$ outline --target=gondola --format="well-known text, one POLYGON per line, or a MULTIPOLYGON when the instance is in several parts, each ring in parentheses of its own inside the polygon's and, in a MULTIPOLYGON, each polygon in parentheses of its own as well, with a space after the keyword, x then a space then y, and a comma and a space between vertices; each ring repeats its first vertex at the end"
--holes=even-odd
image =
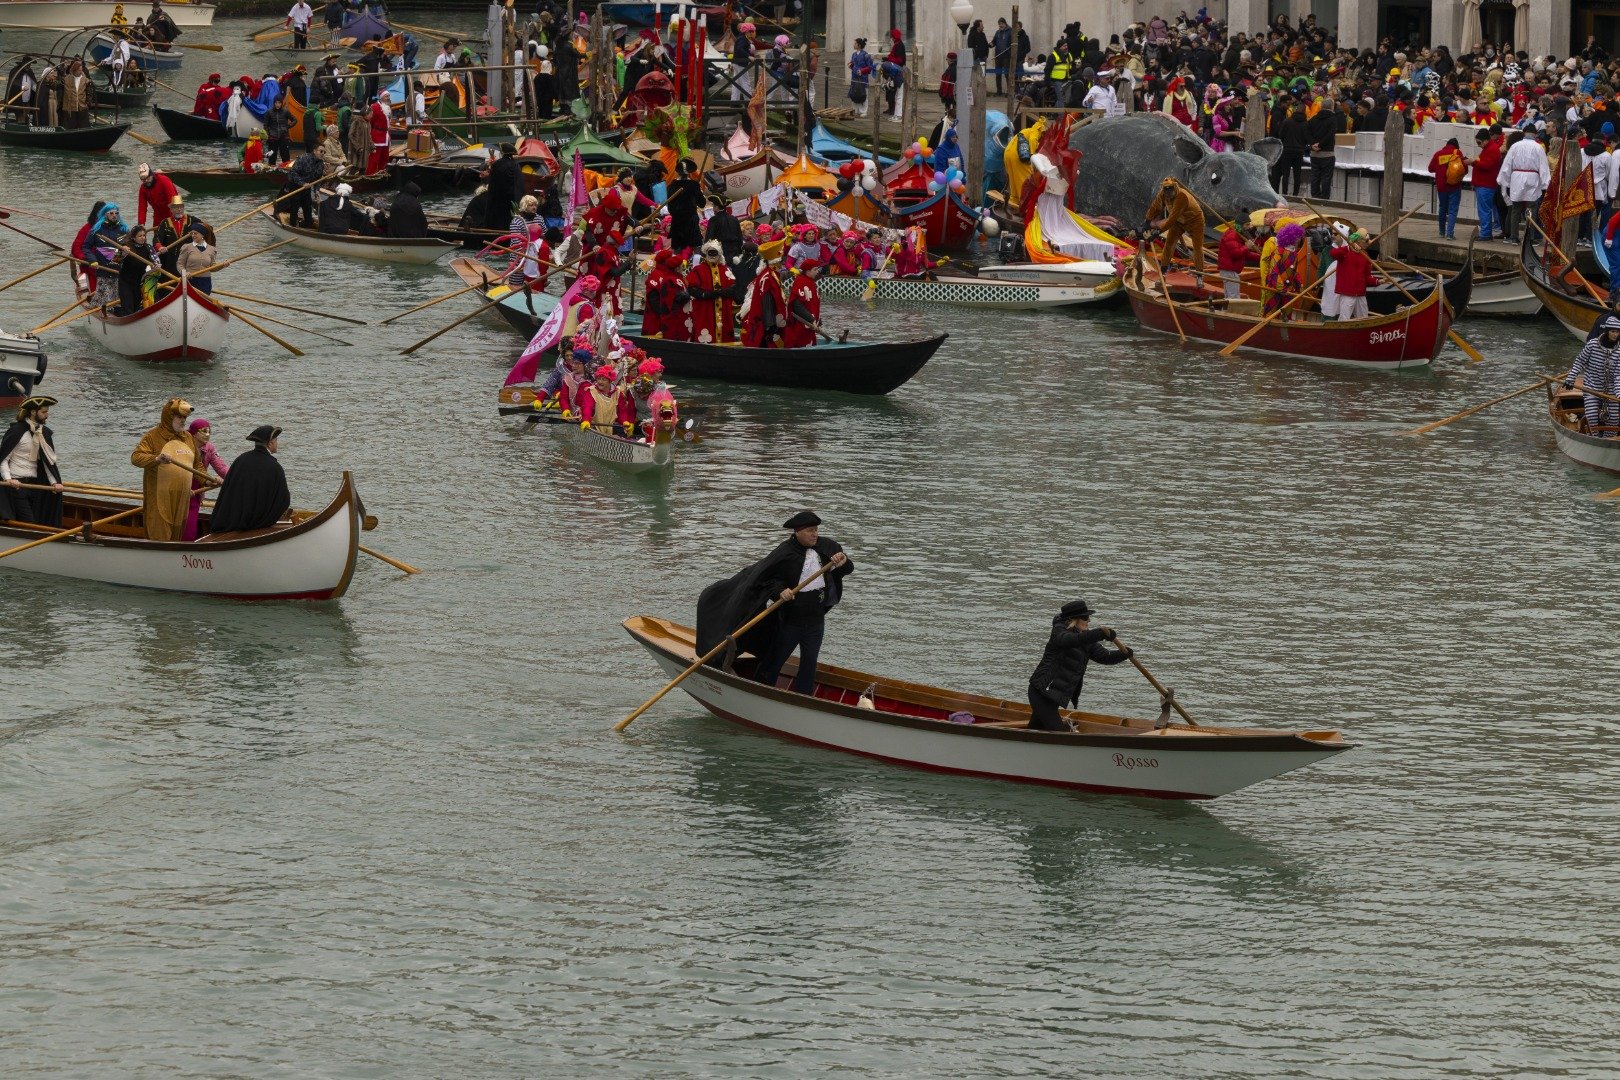
POLYGON ((94 124, 79 128, 45 127, 7 122, 0 125, 0 145, 58 151, 105 153, 134 125, 128 122, 109 124, 94 124))
POLYGON ((560 418, 554 411, 538 412, 531 410, 517 413, 502 413, 519 416, 527 428, 544 429, 565 442, 572 451, 626 473, 641 474, 665 471, 672 465, 675 434, 672 427, 661 427, 656 430, 652 441, 628 438, 617 434, 606 434, 594 428, 581 427, 577 422, 560 418))
POLYGON ((1606 472, 1620 473, 1620 428, 1604 434, 1594 433, 1584 428, 1584 394, 1575 390, 1567 390, 1555 382, 1547 387, 1549 419, 1558 448, 1563 454, 1580 464, 1606 472))
POLYGON ((234 135, 223 121, 214 118, 176 109, 153 105, 153 112, 159 124, 169 139, 177 141, 226 141, 243 142, 245 138, 234 135))
POLYGON ((156 85, 115 88, 108 84, 94 85, 91 94, 92 104, 100 108, 118 111, 131 111, 144 109, 155 95, 157 89, 156 85))
MULTIPOLYGON (((219 167, 199 170, 165 170, 166 174, 180 189, 191 195, 228 194, 243 192, 279 192, 286 184, 287 170, 283 168, 269 168, 253 171, 240 168, 219 167)), ((330 184, 348 183, 355 192, 387 190, 392 187, 392 178, 387 172, 364 177, 334 176, 329 179, 330 184)))
MULTIPOLYGON (((140 514, 92 528, 89 523, 141 505, 117 499, 65 493, 63 527, 80 527, 75 535, 43 544, 0 560, 0 571, 23 571, 117 585, 242 600, 334 600, 344 595, 350 585, 356 560, 363 512, 351 475, 345 471, 337 496, 320 512, 297 521, 285 520, 263 530, 205 536, 194 542, 151 541, 144 538, 144 522, 140 514)), ((56 530, 9 522, 0 524, 0 537, 8 547, 43 537, 56 530)), ((200 527, 207 529, 209 503, 198 518, 200 527)))
POLYGON ((1599 318, 1607 314, 1607 310, 1589 291, 1589 284, 1575 267, 1567 267, 1555 278, 1531 241, 1531 229, 1527 228, 1521 247, 1520 274, 1531 292, 1577 340, 1584 341, 1599 318))
MULTIPOLYGON (((1287 313, 1272 320, 1245 342, 1244 349, 1374 370, 1397 370, 1429 365, 1444 344, 1452 319, 1441 290, 1431 290, 1429 295, 1391 315, 1373 316, 1356 320, 1324 321, 1313 311, 1292 309, 1297 318, 1289 321, 1287 313)), ((1145 289, 1126 281, 1126 292, 1138 321, 1147 329, 1219 344, 1234 342, 1263 322, 1262 304, 1256 300, 1199 299, 1168 304, 1155 282, 1145 289)))
POLYGON ((463 227, 460 216, 447 214, 427 214, 428 236, 472 250, 479 249, 508 234, 506 229, 489 229, 474 227, 463 227))
MULTIPOLYGON (((0 29, 16 29, 74 31, 109 25, 120 5, 109 0, 6 0, 0 7, 0 29)), ((164 9, 177 26, 183 29, 211 26, 216 9, 215 4, 186 2, 172 4, 164 9)), ((127 5, 134 11, 135 4, 127 5)))
MULTIPOLYGON (((153 362, 210 360, 222 347, 230 315, 228 310, 188 282, 170 290, 150 305, 128 316, 116 316, 97 310, 82 320, 85 331, 113 352, 130 359, 153 362)), ((91 307, 88 297, 81 295, 81 303, 86 309, 91 307)))
MULTIPOLYGON (((673 377, 717 379, 726 382, 874 395, 888 394, 916 375, 946 340, 947 335, 900 342, 829 342, 799 349, 763 349, 734 345, 676 341, 642 335, 640 314, 625 312, 619 333, 664 361, 666 372, 673 377)), ((486 286, 483 291, 488 299, 500 298, 495 310, 522 335, 530 337, 560 300, 554 295, 536 292, 526 295, 500 284, 490 285, 497 275, 471 258, 457 257, 450 264, 465 284, 486 286)))
POLYGON ((291 239, 295 246, 321 253, 381 262, 418 265, 434 263, 455 246, 451 243, 432 237, 405 239, 391 237, 325 233, 284 224, 276 218, 270 207, 260 209, 260 214, 282 238, 291 239))
MULTIPOLYGON (((812 695, 789 690, 798 661, 790 660, 776 686, 766 686, 752 679, 756 658, 744 651, 729 670, 707 665, 679 684, 701 706, 723 720, 804 743, 891 763, 947 773, 1111 794, 1189 800, 1216 798, 1355 748, 1336 731, 1194 726, 1078 711, 1063 712, 1078 728, 1072 732, 1030 730, 1028 704, 893 679, 819 663, 812 695)), ((680 673, 698 659, 693 629, 653 616, 634 616, 621 624, 669 677, 680 673)))
MULTIPOLYGON (((1396 273, 1391 275, 1400 286, 1386 280, 1367 289, 1366 295, 1370 315, 1391 315, 1412 300, 1421 301, 1435 286, 1435 279, 1428 276, 1396 273)), ((1471 239, 1463 260, 1467 271, 1459 270, 1441 279, 1440 287, 1451 310, 1453 323, 1461 320, 1471 307, 1476 278, 1472 270, 1474 241, 1477 237, 1477 232, 1471 239)))

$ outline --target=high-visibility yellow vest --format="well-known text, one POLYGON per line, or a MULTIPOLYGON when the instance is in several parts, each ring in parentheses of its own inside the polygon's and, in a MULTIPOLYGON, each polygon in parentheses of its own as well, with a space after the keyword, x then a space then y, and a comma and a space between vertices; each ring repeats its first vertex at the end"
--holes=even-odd
POLYGON ((1070 66, 1069 62, 1062 60, 1055 60, 1053 66, 1050 78, 1055 81, 1061 81, 1068 79, 1070 66))

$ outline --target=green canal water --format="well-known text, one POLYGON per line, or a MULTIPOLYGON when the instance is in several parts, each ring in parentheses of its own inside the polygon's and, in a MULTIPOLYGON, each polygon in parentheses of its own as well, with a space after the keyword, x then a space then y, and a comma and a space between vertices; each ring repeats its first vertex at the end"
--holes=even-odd
MULTIPOLYGON (((228 455, 257 423, 278 423, 296 505, 321 506, 348 468, 381 526, 367 541, 426 570, 413 579, 366 560, 340 604, 248 606, 0 573, 0 1071, 12 1076, 625 1076, 1608 1077, 1620 1069, 1613 685, 1620 673, 1610 610, 1617 507, 1589 497, 1615 484, 1560 457, 1534 394, 1418 440, 1399 433, 1567 365, 1577 343, 1548 319, 1463 322, 1485 364, 1447 349, 1432 372, 1392 375, 1238 356, 1140 331, 1125 310, 1078 314, 829 305, 828 323, 862 336, 951 335, 917 379, 883 400, 690 382, 681 396, 708 409, 710 440, 682 448, 667 480, 627 479, 495 417, 493 394, 521 341, 485 316, 406 358, 398 350, 469 308, 463 298, 389 326, 319 326, 354 342, 346 349, 289 331, 309 353, 294 359, 240 325, 211 366, 144 367, 104 353, 76 327, 49 334, 57 443, 69 477, 133 485, 127 454, 171 394, 193 401, 228 455), (814 506, 859 566, 828 633, 827 660, 918 681, 1019 697, 1056 605, 1082 595, 1205 722, 1343 729, 1361 748, 1321 765, 1201 806, 1085 796, 907 771, 731 729, 675 694, 619 737, 607 729, 662 682, 617 624, 635 612, 690 620, 697 591, 768 550, 789 512, 814 506)), ((229 150, 123 143, 103 159, 0 151, 0 200, 51 216, 12 222, 67 241, 96 197, 134 203, 137 162, 216 164, 229 150)), ((376 320, 455 287, 448 269, 366 265, 282 249, 220 274, 220 287, 376 320)), ((70 300, 56 270, 0 295, 0 326, 34 327, 70 300)), ((1153 692, 1128 666, 1092 673, 1092 707, 1151 715, 1153 692)), ((247 65, 243 20, 220 20, 226 56, 189 55, 176 86, 247 65)), ((0 253, 6 279, 43 262, 43 248, 6 232, 0 253)), ((252 221, 220 237, 226 256, 270 242, 252 221)), ((194 202, 215 223, 248 208, 238 196, 194 202)))

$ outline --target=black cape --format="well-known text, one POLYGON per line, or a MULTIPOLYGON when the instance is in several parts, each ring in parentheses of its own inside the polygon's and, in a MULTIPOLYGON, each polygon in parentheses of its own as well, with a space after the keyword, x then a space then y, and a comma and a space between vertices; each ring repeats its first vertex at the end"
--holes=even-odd
POLYGON ((504 230, 509 223, 513 210, 513 204, 519 199, 521 183, 521 165, 515 158, 502 155, 489 166, 487 181, 487 197, 484 227, 504 230))
POLYGON ((282 466, 266 448, 257 446, 237 457, 230 467, 211 516, 210 532, 216 533, 253 530, 268 527, 280 519, 290 507, 290 493, 282 466))
POLYGON ((388 215, 388 236, 395 238, 422 238, 427 236, 428 224, 419 199, 409 192, 401 192, 392 202, 388 215))
MULTIPOLYGON (((696 635, 698 655, 702 655, 722 642, 730 634, 767 606, 782 590, 797 584, 803 566, 806 549, 791 535, 766 557, 733 577, 713 583, 701 593, 697 604, 696 635)), ((777 613, 763 620, 738 638, 738 653, 747 652, 760 657, 773 641, 781 615, 777 613)), ((848 561, 824 575, 823 610, 829 610, 841 600, 842 579, 853 572, 853 562, 848 561)), ((843 549, 834 541, 821 536, 814 547, 824 564, 843 549)), ((727 656, 724 651, 709 662, 710 666, 726 667, 727 656)))

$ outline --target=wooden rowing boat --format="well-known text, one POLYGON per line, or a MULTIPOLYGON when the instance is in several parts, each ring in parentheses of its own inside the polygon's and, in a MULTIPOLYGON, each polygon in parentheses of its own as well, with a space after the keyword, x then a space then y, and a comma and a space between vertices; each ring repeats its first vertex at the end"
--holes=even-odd
MULTIPOLYGON (((0 5, 0 29, 19 29, 69 31, 109 26, 117 9, 124 6, 107 0, 4 0, 0 5)), ((185 2, 166 5, 164 10, 179 28, 210 27, 216 9, 214 4, 185 2)), ((130 8, 133 15, 135 5, 130 8)))
POLYGON ((1577 268, 1567 267, 1555 274, 1534 246, 1528 229, 1521 246, 1520 273, 1533 296, 1576 338, 1584 342, 1598 319, 1608 313, 1605 307, 1595 299, 1587 287, 1588 283, 1577 268))
MULTIPOLYGON (((821 343, 798 349, 758 349, 745 346, 676 341, 642 335, 640 314, 629 312, 623 314, 619 333, 662 360, 670 377, 712 379, 736 383, 877 395, 888 394, 915 376, 946 340, 947 334, 911 341, 882 342, 858 341, 821 343)), ((497 312, 525 338, 530 337, 559 301, 557 296, 536 292, 528 294, 489 282, 495 275, 475 260, 458 256, 450 264, 466 285, 481 285, 486 299, 497 299, 497 312)))
MULTIPOLYGON (((230 314, 224 307, 197 288, 187 279, 149 306, 127 317, 104 314, 98 309, 81 321, 86 331, 112 352, 131 359, 152 362, 171 361, 207 361, 214 357, 223 344, 230 314)), ((89 297, 81 292, 81 307, 91 309, 89 297)))
MULTIPOLYGON (((936 275, 929 279, 897 278, 891 274, 872 278, 877 287, 872 299, 899 302, 948 304, 959 307, 1010 310, 1053 308, 1103 302, 1123 295, 1119 278, 1112 276, 1095 286, 1072 283, 1047 283, 1001 280, 990 276, 936 275)), ((819 294, 825 299, 855 300, 865 298, 868 281, 863 277, 823 277, 818 283, 819 294)))
MULTIPOLYGON (((279 192, 286 186, 288 169, 280 167, 249 171, 239 168, 220 167, 195 170, 166 170, 166 174, 181 190, 192 195, 250 192, 279 192)), ((393 186, 392 177, 385 171, 374 175, 359 177, 329 177, 327 183, 334 185, 340 182, 349 184, 354 192, 387 190, 393 186)))
MULTIPOLYGON (((130 42, 130 54, 143 70, 177 70, 183 65, 183 50, 166 46, 161 48, 130 42)), ((89 40, 88 53, 97 62, 105 60, 113 53, 118 44, 118 38, 110 30, 93 35, 89 40)))
POLYGON ((286 225, 276 218, 267 206, 259 212, 281 236, 292 239, 295 246, 322 253, 382 262, 417 265, 432 264, 457 246, 431 236, 417 239, 404 239, 350 234, 340 235, 286 225))
POLYGON ((0 124, 0 145, 47 150, 98 153, 106 152, 133 126, 128 122, 106 124, 96 123, 78 128, 51 127, 7 122, 0 124))
POLYGON ((171 141, 226 141, 243 142, 248 136, 234 134, 222 120, 181 110, 153 104, 152 110, 160 126, 171 141))
POLYGON ((1620 473, 1620 429, 1602 435, 1584 429, 1584 395, 1578 391, 1564 389, 1559 383, 1548 386, 1548 405, 1549 419, 1558 449, 1569 458, 1585 466, 1612 473, 1620 473))
POLYGON ((510 413, 503 409, 503 413, 519 416, 528 430, 544 428, 563 441, 573 451, 624 472, 635 474, 666 470, 673 464, 674 431, 672 427, 660 427, 655 431, 653 442, 606 434, 593 428, 584 428, 574 420, 564 420, 552 410, 537 411, 532 410, 510 413))
MULTIPOLYGON (((1304 311, 1296 321, 1289 321, 1286 313, 1266 324, 1242 346, 1248 350, 1375 370, 1398 370, 1429 365, 1444 344, 1452 319, 1442 290, 1432 289, 1427 297, 1392 314, 1356 320, 1323 321, 1315 311, 1304 311)), ((1126 292, 1138 321, 1147 329, 1219 344, 1232 343, 1264 321, 1261 302, 1254 300, 1207 299, 1175 302, 1173 311, 1159 290, 1138 289, 1127 281, 1126 292)))
POLYGON ((1503 317, 1534 316, 1542 310, 1542 302, 1529 287, 1517 269, 1475 276, 1470 301, 1467 308, 1468 314, 1478 316, 1503 317))
POLYGON ((143 109, 149 104, 157 89, 155 85, 126 86, 120 89, 108 84, 93 85, 91 96, 93 105, 118 111, 143 109))
MULTIPOLYGON (((206 536, 192 543, 145 540, 142 514, 17 553, 0 562, 0 571, 23 571, 118 585, 244 600, 332 600, 345 594, 353 574, 363 511, 350 474, 345 471, 338 494, 324 510, 296 523, 287 520, 264 530, 206 536)), ((69 494, 64 494, 64 527, 80 526, 139 504, 115 499, 69 494)), ((9 546, 40 538, 54 530, 11 522, 0 523, 0 536, 9 546)), ((199 525, 207 527, 206 504, 199 525)))
MULTIPOLYGON (((1154 721, 1075 711, 1063 713, 1080 728, 1072 733, 1030 730, 1028 704, 888 679, 870 673, 819 664, 814 695, 801 695, 788 689, 798 661, 790 661, 775 688, 753 681, 754 658, 745 652, 731 672, 707 666, 680 684, 705 709, 724 720, 805 743, 897 764, 950 773, 1114 794, 1174 799, 1208 799, 1236 791, 1353 748, 1338 732, 1172 725, 1156 729, 1154 721), (860 708, 859 700, 871 686, 873 709, 860 708)), ((622 625, 672 678, 696 660, 695 633, 690 628, 650 616, 634 616, 622 625)))

